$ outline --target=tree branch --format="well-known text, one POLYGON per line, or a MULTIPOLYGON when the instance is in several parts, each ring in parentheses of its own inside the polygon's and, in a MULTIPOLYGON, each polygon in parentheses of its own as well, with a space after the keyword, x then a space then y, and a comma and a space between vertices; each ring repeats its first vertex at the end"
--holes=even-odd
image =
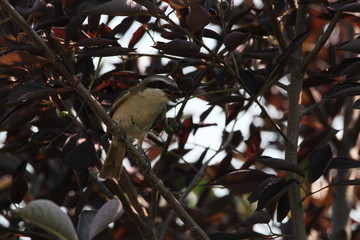
MULTIPOLYGON (((299 131, 301 118, 300 103, 300 99, 302 87, 304 73, 302 65, 301 48, 299 48, 291 57, 289 66, 290 74, 290 84, 288 90, 289 99, 288 116, 287 137, 289 141, 285 143, 285 159, 297 165, 297 151, 299 135, 299 131)), ((300 188, 300 184, 294 184, 289 190, 289 199, 291 212, 292 234, 294 240, 306 240, 306 233, 303 212, 303 207, 301 201, 300 188)), ((303 5, 299 5, 297 12, 296 26, 295 31, 295 37, 305 31, 306 25, 307 6, 303 5)), ((287 177, 298 179, 298 175, 289 171, 287 177)))
POLYGON ((104 123, 107 127, 109 132, 119 139, 125 146, 129 155, 135 160, 146 180, 150 183, 152 187, 159 191, 159 192, 169 205, 176 213, 177 215, 184 223, 188 227, 195 239, 210 239, 206 234, 191 217, 185 210, 174 196, 155 175, 153 171, 149 168, 148 163, 151 161, 145 156, 140 154, 139 152, 126 137, 124 131, 118 128, 117 124, 111 119, 104 109, 94 98, 84 86, 83 84, 77 81, 75 76, 73 76, 60 59, 31 27, 17 11, 13 7, 7 0, 0 0, 1 6, 26 33, 33 38, 34 42, 45 51, 46 56, 49 60, 63 75, 69 82, 77 93, 91 108, 94 112, 104 123))

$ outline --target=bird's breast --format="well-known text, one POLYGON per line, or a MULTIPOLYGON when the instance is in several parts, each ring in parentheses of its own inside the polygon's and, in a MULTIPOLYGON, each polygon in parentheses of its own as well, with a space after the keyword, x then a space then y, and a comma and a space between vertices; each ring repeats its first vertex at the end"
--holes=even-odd
POLYGON ((113 120, 117 122, 121 128, 125 130, 129 138, 136 138, 140 136, 145 131, 149 131, 152 126, 159 115, 163 113, 166 107, 166 103, 168 99, 165 93, 158 89, 147 89, 131 96, 122 103, 114 112, 113 117, 112 115, 113 120))

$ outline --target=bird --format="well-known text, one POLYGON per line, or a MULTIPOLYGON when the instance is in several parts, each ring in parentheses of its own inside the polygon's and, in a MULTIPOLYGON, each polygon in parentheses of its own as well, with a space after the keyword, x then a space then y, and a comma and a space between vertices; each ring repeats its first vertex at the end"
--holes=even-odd
MULTIPOLYGON (((140 150, 146 134, 150 131, 153 126, 162 121, 166 113, 166 103, 170 100, 174 101, 174 94, 181 92, 174 80, 168 77, 160 75, 154 75, 144 79, 143 81, 122 93, 114 102, 110 110, 109 114, 113 120, 117 123, 119 128, 121 128, 125 131, 127 138, 134 142, 137 141, 136 145, 140 150)), ((99 177, 105 179, 119 178, 122 170, 126 149, 120 141, 113 137, 103 165, 99 173, 99 177)))

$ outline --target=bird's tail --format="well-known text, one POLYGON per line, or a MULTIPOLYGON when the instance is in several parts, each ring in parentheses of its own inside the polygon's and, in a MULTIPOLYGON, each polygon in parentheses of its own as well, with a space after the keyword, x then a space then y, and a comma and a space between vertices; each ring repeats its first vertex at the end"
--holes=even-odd
POLYGON ((125 154, 125 147, 118 141, 114 139, 113 139, 108 150, 106 158, 104 163, 99 174, 99 177, 106 179, 107 178, 113 178, 118 179, 122 170, 123 161, 125 154))

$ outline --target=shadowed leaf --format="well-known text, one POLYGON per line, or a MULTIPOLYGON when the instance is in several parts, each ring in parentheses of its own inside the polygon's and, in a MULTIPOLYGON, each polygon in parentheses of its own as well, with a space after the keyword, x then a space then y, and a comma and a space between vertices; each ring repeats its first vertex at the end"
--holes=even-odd
POLYGON ((77 234, 79 238, 79 240, 89 240, 89 238, 90 226, 97 212, 98 211, 92 210, 83 210, 80 215, 78 224, 77 229, 77 234))
POLYGON ((34 55, 27 52, 19 51, 11 51, 0 56, 0 65, 20 66, 25 65, 31 64, 32 65, 38 63, 45 63, 49 60, 40 56, 34 55))
POLYGON ((323 98, 331 98, 348 97, 353 96, 360 95, 360 83, 346 82, 345 83, 341 83, 334 86, 328 91, 323 95, 323 98))
POLYGON ((89 240, 93 238, 111 223, 115 221, 122 215, 124 211, 122 205, 122 204, 119 199, 112 199, 106 203, 99 209, 94 217, 93 221, 91 222, 89 234, 89 240))
POLYGON ((90 9, 86 10, 86 12, 93 14, 100 14, 114 16, 129 16, 136 15, 147 12, 147 8, 141 5, 134 1, 130 0, 111 0, 113 1, 105 2, 105 3, 90 9))
POLYGON ((28 190, 28 185, 25 179, 21 176, 16 176, 18 177, 14 178, 11 186, 10 193, 10 197, 12 202, 15 203, 19 203, 22 201, 26 194, 28 190))
POLYGON ((279 182, 269 186, 265 188, 259 196, 258 204, 256 209, 259 210, 263 209, 277 202, 282 196, 288 192, 289 187, 293 184, 298 183, 296 179, 290 179, 285 182, 283 181, 279 181, 279 182))
MULTIPOLYGON (((357 53, 360 53, 360 39, 354 39, 343 43, 337 48, 338 50, 349 51, 357 53)), ((358 2, 357 4, 360 9, 360 5, 358 2)))
POLYGON ((76 240, 78 239, 73 225, 69 217, 61 210, 59 206, 52 202, 48 200, 44 200, 35 200, 31 202, 24 208, 20 208, 16 210, 17 214, 26 220, 49 232, 57 237, 62 240, 76 240))
POLYGON ((64 146, 62 159, 65 165, 79 172, 83 171, 94 165, 95 159, 95 149, 93 144, 90 140, 79 134, 77 134, 68 138, 64 146))
POLYGON ((274 169, 289 171, 294 172, 300 175, 300 176, 304 176, 304 171, 292 162, 284 160, 284 159, 273 158, 266 156, 262 156, 255 159, 255 160, 266 166, 270 167, 274 169))
POLYGON ((335 157, 337 158, 332 158, 328 167, 328 169, 343 169, 356 168, 360 168, 360 163, 359 161, 348 158, 335 157))
POLYGON ((249 37, 249 33, 247 32, 237 32, 235 31, 230 33, 224 38, 223 42, 225 46, 228 51, 231 51, 244 42, 249 37))
POLYGON ((134 49, 129 48, 117 47, 96 47, 92 48, 86 48, 82 50, 79 56, 88 56, 103 57, 110 56, 125 55, 134 50, 134 49))
POLYGON ((234 193, 238 194, 242 194, 252 192, 266 179, 272 175, 270 175, 258 170, 246 169, 239 170, 233 171, 210 182, 206 185, 214 186, 217 185, 221 185, 229 189, 234 193))
POLYGON ((212 233, 208 235, 211 240, 231 240, 250 239, 256 239, 264 237, 264 235, 253 231, 246 231, 244 232, 232 233, 228 233, 222 232, 212 233))
POLYGON ((282 222, 282 221, 288 214, 290 210, 289 194, 284 194, 280 199, 277 206, 277 220, 278 222, 282 222))
POLYGON ((198 31, 203 29, 206 25, 210 23, 210 22, 213 17, 212 15, 207 9, 200 5, 194 5, 190 7, 190 11, 186 18, 186 23, 189 28, 193 31, 198 31))
POLYGON ((270 215, 265 211, 259 210, 257 211, 256 211, 245 220, 239 224, 242 226, 248 226, 261 223, 269 223, 271 219, 270 215))
POLYGON ((331 147, 327 144, 326 146, 315 150, 311 153, 309 157, 308 178, 310 183, 312 183, 316 181, 320 176, 324 174, 324 173, 327 169, 331 161, 332 156, 332 152, 331 147))

